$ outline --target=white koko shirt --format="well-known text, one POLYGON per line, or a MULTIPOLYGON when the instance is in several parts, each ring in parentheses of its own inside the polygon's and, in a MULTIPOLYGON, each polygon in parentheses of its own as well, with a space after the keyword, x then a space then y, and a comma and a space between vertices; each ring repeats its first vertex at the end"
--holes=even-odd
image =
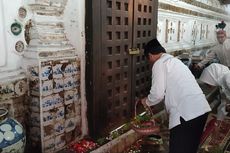
POLYGON ((201 61, 201 62, 197 64, 202 67, 210 61, 216 57, 220 60, 220 63, 226 66, 230 67, 230 39, 226 39, 223 44, 218 44, 212 48, 211 48, 210 52, 205 59, 201 61))
POLYGON ((147 105, 151 106, 159 103, 165 98, 164 102, 166 109, 169 114, 169 129, 170 129, 180 124, 180 117, 187 121, 195 118, 204 114, 205 113, 210 111, 211 109, 206 99, 206 98, 191 72, 190 71, 187 66, 183 64, 180 60, 170 55, 165 53, 156 61, 152 68, 152 84, 150 92, 146 101, 147 105))
POLYGON ((230 99, 230 71, 227 66, 225 66, 221 64, 216 63, 212 63, 212 64, 205 68, 202 73, 199 79, 203 82, 210 85, 215 86, 219 86, 221 90, 220 89, 221 97, 221 103, 218 107, 217 112, 217 119, 219 120, 223 120, 226 114, 227 116, 228 112, 226 112, 226 103, 229 103, 230 99), (224 95, 222 95, 223 92, 224 95))

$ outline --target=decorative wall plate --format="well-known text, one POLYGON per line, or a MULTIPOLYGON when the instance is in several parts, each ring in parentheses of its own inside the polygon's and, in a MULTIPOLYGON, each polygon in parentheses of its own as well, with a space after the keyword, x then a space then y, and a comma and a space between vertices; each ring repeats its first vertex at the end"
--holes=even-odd
POLYGON ((16 36, 20 34, 22 30, 22 27, 20 23, 16 22, 14 22, 11 26, 11 32, 16 36))
POLYGON ((15 93, 20 96, 21 95, 25 94, 27 90, 27 86, 26 81, 22 80, 18 81, 15 85, 15 93))
POLYGON ((15 45, 15 50, 20 53, 23 52, 24 48, 24 43, 21 41, 17 41, 15 45))
POLYGON ((23 7, 20 7, 18 11, 18 14, 20 18, 25 18, 27 14, 27 10, 23 7))

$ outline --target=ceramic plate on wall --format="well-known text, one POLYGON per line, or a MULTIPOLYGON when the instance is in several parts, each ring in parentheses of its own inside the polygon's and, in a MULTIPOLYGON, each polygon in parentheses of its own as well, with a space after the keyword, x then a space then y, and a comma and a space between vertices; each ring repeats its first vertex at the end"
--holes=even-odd
POLYGON ((15 45, 15 50, 20 53, 24 51, 24 43, 21 41, 17 41, 15 45))
POLYGON ((18 81, 15 85, 15 93, 20 96, 21 95, 25 94, 27 90, 27 85, 25 81, 23 80, 18 81))
POLYGON ((15 36, 19 35, 22 31, 22 27, 20 23, 16 22, 14 22, 11 26, 11 31, 15 36))
POLYGON ((25 18, 27 14, 27 10, 23 7, 20 7, 18 11, 18 15, 19 17, 24 19, 25 18))

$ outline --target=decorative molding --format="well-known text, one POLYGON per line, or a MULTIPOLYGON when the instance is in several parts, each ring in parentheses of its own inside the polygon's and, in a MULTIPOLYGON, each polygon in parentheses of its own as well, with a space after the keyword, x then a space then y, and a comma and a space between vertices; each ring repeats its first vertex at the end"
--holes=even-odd
POLYGON ((230 14, 226 11, 219 8, 214 7, 203 3, 195 0, 179 0, 181 1, 194 6, 199 7, 203 9, 206 9, 211 11, 216 12, 227 15, 228 15, 230 14))
POLYGON ((169 53, 172 54, 170 55, 177 56, 181 54, 186 52, 189 53, 197 51, 202 51, 207 50, 213 47, 215 45, 208 45, 204 47, 199 47, 188 49, 179 49, 169 53))
MULTIPOLYGON (((184 14, 191 15, 199 17, 203 17, 216 20, 223 20, 223 19, 223 18, 214 16, 212 15, 205 14, 198 12, 187 9, 177 6, 175 6, 168 4, 160 2, 159 4, 159 8, 165 10, 172 11, 180 14, 184 14)), ((224 19, 225 21, 230 21, 229 17, 228 19, 226 19, 228 18, 224 19)))

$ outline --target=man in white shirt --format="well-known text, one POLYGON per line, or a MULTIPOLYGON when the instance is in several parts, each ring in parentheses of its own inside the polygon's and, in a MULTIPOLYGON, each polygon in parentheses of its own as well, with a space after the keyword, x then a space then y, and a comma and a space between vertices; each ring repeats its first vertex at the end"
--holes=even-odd
POLYGON ((147 43, 144 49, 144 53, 150 63, 153 64, 152 69, 152 82, 151 89, 149 94, 146 98, 142 99, 142 103, 146 108, 146 105, 151 106, 156 105, 164 99, 164 101, 169 117, 170 140, 169 145, 169 153, 196 153, 199 145, 200 140, 206 120, 207 120, 208 113, 211 109, 201 89, 190 71, 187 66, 183 64, 180 60, 166 53, 165 49, 161 46, 157 39, 154 39, 147 43))
POLYGON ((204 69, 199 79, 201 81, 211 86, 216 86, 220 87, 221 99, 221 103, 218 107, 217 112, 217 120, 218 122, 224 119, 224 118, 228 113, 226 110, 226 106, 230 104, 230 70, 225 66, 221 64, 215 63, 213 63, 204 69))
POLYGON ((209 53, 205 59, 204 59, 196 65, 195 64, 195 68, 200 69, 204 68, 207 63, 213 59, 216 58, 220 61, 220 63, 230 68, 230 40, 228 39, 227 38, 226 31, 225 31, 222 29, 216 32, 217 39, 219 43, 212 48, 211 48, 209 53))

